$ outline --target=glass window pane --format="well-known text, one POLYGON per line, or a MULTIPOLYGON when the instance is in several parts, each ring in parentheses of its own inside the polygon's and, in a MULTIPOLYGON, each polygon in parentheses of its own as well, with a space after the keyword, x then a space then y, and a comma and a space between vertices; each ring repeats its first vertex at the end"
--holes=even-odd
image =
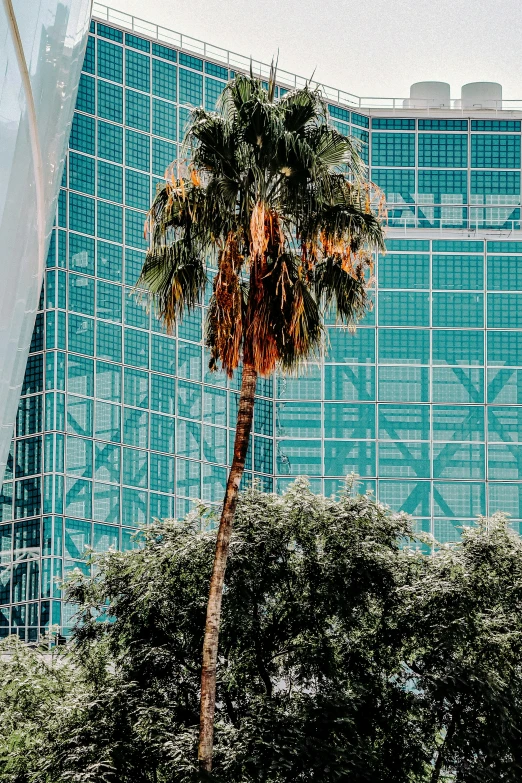
POLYGON ((123 49, 116 45, 112 44, 107 41, 98 39, 97 43, 98 65, 98 76, 104 79, 120 83, 123 81, 123 49))
POLYGON ((92 451, 92 441, 82 438, 67 436, 66 461, 66 472, 70 474, 86 478, 92 478, 92 464, 93 460, 92 451))
POLYGON ((152 413, 150 416, 150 449, 172 454, 175 450, 175 420, 171 417, 152 413))
POLYGON ((424 170, 420 169, 418 173, 418 203, 423 205, 432 204, 438 205, 453 204, 467 204, 468 200, 467 171, 431 170, 424 170))
POLYGON ((105 402, 96 401, 95 410, 95 424, 94 433, 95 437, 105 441, 119 443, 121 440, 121 410, 120 406, 105 402))
POLYGON ((205 425, 203 427, 203 459, 210 462, 223 464, 227 462, 227 429, 205 425))
POLYGON ((372 168, 372 179, 383 191, 389 204, 404 203, 408 203, 413 204, 415 200, 415 172, 411 170, 404 170, 382 169, 372 168))
POLYGON ((522 407, 498 407, 488 406, 488 438, 490 442, 502 442, 506 443, 513 442, 522 442, 522 407))
POLYGON ((70 148, 74 150, 92 155, 95 155, 95 122, 94 118, 82 114, 74 113, 69 142, 70 148))
POLYGON ((388 325, 429 326, 429 294, 418 292, 405 292, 401 291, 391 292, 384 292, 380 291, 378 298, 378 316, 379 324, 388 325))
POLYGON ((151 374, 151 409, 159 412, 173 414, 175 413, 175 382, 174 378, 151 374))
POLYGON ((429 289, 430 285, 429 278, 429 254, 402 254, 390 253, 379 257, 377 266, 379 286, 383 288, 424 289, 429 289))
POLYGON ((380 501, 385 504, 390 506, 394 511, 401 511, 410 514, 423 517, 427 517, 431 516, 431 508, 430 504, 431 492, 431 486, 429 481, 391 481, 381 480, 379 483, 378 496, 380 501))
POLYGON ((179 68, 179 97, 180 103, 187 104, 194 106, 201 106, 203 98, 203 77, 184 68, 179 68))
POLYGON ((400 366, 380 366, 379 371, 379 400, 385 401, 408 402, 429 402, 429 368, 403 365, 400 366))
MULTIPOLYGON (((65 513, 71 516, 86 519, 90 519, 92 514, 92 482, 84 479, 66 478, 65 513)), ((66 540, 67 538, 67 526, 66 528, 66 540)), ((88 523, 90 530, 90 523, 88 523)))
POLYGON ((148 455, 146 451, 140 451, 136 449, 128 448, 123 448, 123 483, 127 485, 138 487, 147 487, 148 481, 148 455))
MULTIPOLYGON (((344 366, 329 365, 325 367, 325 400, 332 400, 361 401, 375 399, 375 367, 362 365, 344 366)), ((316 395, 302 394, 301 399, 320 399, 320 387, 316 395)))
POLYGON ((522 445, 510 443, 505 444, 497 444, 488 446, 488 474, 489 478, 494 479, 507 480, 511 479, 520 480, 522 477, 522 445))
POLYGON ((471 141, 471 166, 474 168, 516 168, 520 169, 520 135, 482 134, 472 134, 471 141))
POLYGON ((182 419, 178 419, 177 423, 176 442, 176 446, 177 452, 182 456, 197 460, 201 459, 201 424, 194 421, 189 421, 182 419))
POLYGON ((429 364, 430 342, 430 334, 428 330, 400 329, 385 329, 383 328, 379 330, 379 361, 382 363, 429 364))
MULTIPOLYGON (((356 405, 343 403, 337 404, 325 403, 324 410, 324 438, 353 438, 370 439, 375 437, 375 405, 364 404, 356 405)), ((320 425, 320 415, 309 409, 308 426, 311 435, 320 435, 319 429, 320 425)), ((306 419, 299 428, 294 427, 290 435, 306 436, 306 419)), ((283 413, 287 413, 287 409, 293 403, 286 403, 283 413)), ((282 415, 279 411, 279 420, 282 415)), ((307 413, 306 408, 302 413, 307 413)))
POLYGON ((482 403, 484 399, 484 371, 478 368, 444 367, 433 367, 433 402, 448 403, 482 403))
POLYGON ((93 427, 93 401, 91 400, 69 394, 67 397, 67 430, 68 432, 86 437, 92 437, 93 427))
POLYGON ((461 134, 438 134, 420 133, 418 137, 419 153, 419 167, 463 168, 467 167, 468 148, 468 139, 467 135, 461 134))
POLYGON ((125 407, 123 411, 124 416, 123 429, 123 442, 128 445, 140 448, 148 448, 148 421, 149 419, 148 412, 140 409, 130 408, 125 407))
POLYGON ((177 101, 177 68, 169 63, 154 59, 152 61, 152 91, 153 95, 173 101, 177 101))
POLYGON ((123 264, 122 257, 122 249, 120 246, 99 241, 97 244, 97 276, 104 279, 116 282, 121 282, 122 278, 122 268, 123 264))
POLYGON ((126 49, 125 54, 125 64, 126 68, 125 75, 125 81, 127 86, 146 92, 150 92, 150 58, 136 51, 126 49))
POLYGON ((173 493, 174 489, 174 458, 166 455, 152 453, 150 459, 150 486, 152 490, 167 493, 173 493))
POLYGON ((513 484, 490 482, 488 483, 489 503, 489 513, 492 514, 499 511, 510 514, 510 516, 516 519, 522 519, 522 483, 513 484))
POLYGON ((123 163, 123 129, 119 126, 100 121, 98 123, 98 157, 118 163, 123 163))
MULTIPOLYGON (((86 548, 91 546, 91 523, 69 519, 65 519, 65 557, 78 560, 82 559, 85 555, 86 548)), ((72 482, 71 486, 76 483, 83 483, 81 482, 72 482)))
POLYGON ((121 203, 123 200, 123 169, 119 166, 110 164, 100 160, 98 163, 98 183, 97 181, 98 195, 100 198, 121 203))
POLYGON ((434 330, 432 334, 433 345, 432 349, 433 353, 432 359, 434 364, 463 365, 484 365, 484 332, 480 331, 459 330, 452 331, 434 330))
POLYGON ((375 455, 375 442, 371 441, 347 441, 325 441, 325 475, 330 476, 344 476, 354 473, 360 476, 373 476, 376 474, 375 455))
MULTIPOLYGON (((284 475, 322 475, 322 449, 320 440, 280 440, 277 444, 277 473, 284 475)), ((336 471, 333 475, 338 475, 336 471)))
POLYGON ((400 443, 381 441, 379 445, 379 475, 393 477, 409 477, 430 478, 430 448, 429 443, 404 441, 400 443))
POLYGON ((98 80, 98 114, 101 118, 109 120, 116 123, 123 123, 123 90, 121 86, 104 81, 98 80))
POLYGON ((485 496, 485 483, 471 483, 455 482, 434 482, 433 490, 434 500, 434 511, 435 517, 443 517, 452 516, 472 520, 480 514, 484 514, 486 509, 485 496))
POLYGON ((471 290, 484 288, 484 282, 483 274, 484 260, 483 256, 465 255, 451 255, 434 255, 432 262, 432 284, 434 289, 466 289, 471 290))
POLYGON ((126 130, 126 152, 125 161, 127 166, 148 172, 150 169, 150 136, 130 130, 126 130))
POLYGON ((495 293, 487 295, 487 323, 489 328, 522 328, 522 314, 521 310, 522 298, 522 294, 495 293))
POLYGON ((387 166, 410 167, 415 166, 415 134, 411 133, 379 133, 372 133, 372 166, 387 166))
POLYGON ((512 369, 488 369, 488 403, 507 404, 522 404, 522 370, 512 369))
POLYGON ((69 157, 69 187, 74 190, 90 195, 94 195, 95 191, 95 162, 94 158, 81 155, 70 152, 69 157))
POLYGON ((484 320, 484 298, 482 294, 464 293, 433 293, 433 326, 440 327, 482 327, 484 320))
POLYGON ((433 474, 435 478, 449 478, 462 479, 485 478, 485 448, 483 444, 473 443, 435 443, 433 447, 433 474))
POLYGON ((443 441, 484 441, 484 408, 480 406, 471 406, 460 405, 456 406, 433 406, 433 439, 443 441))
MULTIPOLYGON (((119 531, 117 527, 110 525, 94 524, 94 528, 93 547, 96 552, 106 552, 110 549, 117 551, 119 548, 119 531)), ((115 488, 108 488, 111 498, 104 498, 103 485, 95 485, 95 497, 98 492, 96 499, 99 509, 102 505, 102 501, 105 500, 108 507, 106 517, 114 513, 114 506, 115 488)))
POLYGON ((95 442, 94 461, 94 478, 101 481, 119 484, 120 480, 121 458, 121 451, 120 447, 112 444, 95 442))
POLYGON ((203 420, 211 424, 226 426, 227 422, 227 393, 225 390, 204 386, 203 411, 203 420))
POLYGON ((371 328, 358 328, 355 333, 351 333, 348 329, 340 327, 331 327, 327 329, 328 338, 325 356, 326 362, 357 364, 371 363, 375 362, 375 329, 371 328))
POLYGON ((379 438, 401 441, 416 440, 430 440, 430 411, 427 405, 381 405, 379 407, 379 438))

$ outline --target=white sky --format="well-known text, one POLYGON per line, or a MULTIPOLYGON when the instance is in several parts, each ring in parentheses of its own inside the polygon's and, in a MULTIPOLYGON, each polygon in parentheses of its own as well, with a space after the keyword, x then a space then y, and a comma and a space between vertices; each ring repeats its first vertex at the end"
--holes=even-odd
POLYGON ((452 97, 459 97, 461 84, 471 81, 497 81, 504 85, 504 98, 522 98, 522 0, 259 0, 255 2, 244 0, 105 0, 107 5, 255 59, 269 62, 279 49, 279 67, 306 77, 315 72, 315 80, 364 96, 407 97, 410 83, 425 80, 441 80, 451 83, 452 97))

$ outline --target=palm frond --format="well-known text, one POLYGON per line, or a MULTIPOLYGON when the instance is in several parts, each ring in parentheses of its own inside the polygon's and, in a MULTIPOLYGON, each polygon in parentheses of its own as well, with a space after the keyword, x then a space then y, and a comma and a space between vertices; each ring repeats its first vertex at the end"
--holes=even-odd
POLYGON ((278 364, 285 370, 298 366, 300 362, 317 354, 322 341, 322 320, 313 291, 307 283, 303 271, 300 258, 292 254, 284 253, 272 264, 268 264, 261 280, 258 284, 259 297, 251 320, 252 359, 257 370, 261 375, 269 375, 278 364))
POLYGON ((384 248, 383 219, 375 189, 365 180, 366 168, 359 154, 359 141, 344 136, 329 124, 327 108, 320 92, 308 85, 275 99, 275 65, 266 90, 258 77, 239 74, 225 87, 216 112, 193 109, 186 139, 191 161, 168 172, 164 186, 159 188, 146 221, 150 246, 138 285, 144 287, 169 330, 184 311, 201 302, 206 282, 206 264, 211 255, 218 263, 207 318, 207 344, 211 353, 211 365, 232 374, 241 360, 252 361, 260 375, 270 374, 278 365, 287 371, 317 352, 323 339, 323 310, 335 307, 340 320, 352 325, 365 314, 369 305, 364 276, 374 252, 384 248))
POLYGON ((172 332, 175 322, 182 318, 183 314, 201 303, 207 281, 205 265, 199 254, 191 253, 183 239, 169 244, 157 245, 148 251, 136 288, 146 288, 159 318, 165 323, 168 331, 172 332))
POLYGON ((206 342, 211 354, 209 367, 212 371, 218 369, 219 363, 228 376, 232 377, 240 362, 243 337, 243 320, 246 303, 245 294, 246 290, 241 280, 241 271, 244 260, 235 236, 231 232, 218 260, 218 270, 213 282, 213 292, 209 305, 206 332, 206 342))
POLYGON ((270 103, 274 101, 275 92, 277 84, 276 82, 277 74, 277 70, 279 55, 279 51, 274 64, 273 58, 270 67, 270 74, 269 78, 267 96, 270 103))
POLYGON ((283 96, 280 101, 280 105, 284 112, 284 124, 286 132, 295 133, 302 132, 309 123, 313 125, 326 121, 327 112, 326 105, 319 91, 320 90, 311 90, 307 85, 305 88, 292 91, 283 96))
POLYGON ((362 179, 366 171, 366 166, 361 157, 357 146, 351 137, 342 135, 336 129, 324 126, 320 126, 313 131, 313 141, 317 160, 316 165, 329 170, 346 165, 356 180, 362 179))
POLYGON ((343 323, 349 326, 355 326, 371 307, 367 292, 367 286, 364 275, 364 268, 360 265, 355 274, 351 274, 343 269, 337 259, 329 257, 319 263, 314 271, 313 285, 317 301, 321 303, 326 313, 334 308, 338 318, 343 323))

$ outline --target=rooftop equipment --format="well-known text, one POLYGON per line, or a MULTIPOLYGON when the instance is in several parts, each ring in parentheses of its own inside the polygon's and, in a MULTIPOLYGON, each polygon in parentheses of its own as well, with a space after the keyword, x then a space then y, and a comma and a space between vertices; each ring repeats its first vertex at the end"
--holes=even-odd
POLYGON ((450 86, 448 83, 435 81, 425 81, 412 84, 410 88, 410 98, 404 101, 404 108, 450 108, 450 86))
POLYGON ((463 109, 502 109, 502 85, 494 82, 472 82, 462 86, 461 95, 461 104, 463 109))

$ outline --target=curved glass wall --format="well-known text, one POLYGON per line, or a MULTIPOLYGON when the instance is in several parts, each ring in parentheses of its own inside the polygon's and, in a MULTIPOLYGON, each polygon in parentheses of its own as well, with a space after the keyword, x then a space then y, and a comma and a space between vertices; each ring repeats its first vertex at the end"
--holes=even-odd
POLYGON ((34 325, 58 188, 61 175, 90 19, 91 0, 4 0, 0 5, 0 180, 0 278, 2 282, 0 290, 0 480, 3 476, 34 325))

